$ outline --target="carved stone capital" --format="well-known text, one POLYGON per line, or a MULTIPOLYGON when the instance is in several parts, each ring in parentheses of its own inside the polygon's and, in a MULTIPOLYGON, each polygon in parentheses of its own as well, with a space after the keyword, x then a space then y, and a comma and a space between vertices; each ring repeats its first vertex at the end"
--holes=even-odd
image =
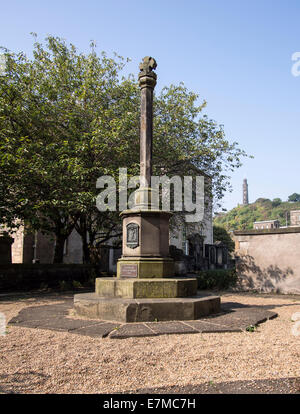
POLYGON ((139 66, 140 70, 139 76, 139 84, 140 88, 148 87, 153 88, 155 87, 156 83, 157 76, 155 72, 152 71, 156 69, 157 65, 157 64, 154 58, 147 56, 145 56, 139 66))

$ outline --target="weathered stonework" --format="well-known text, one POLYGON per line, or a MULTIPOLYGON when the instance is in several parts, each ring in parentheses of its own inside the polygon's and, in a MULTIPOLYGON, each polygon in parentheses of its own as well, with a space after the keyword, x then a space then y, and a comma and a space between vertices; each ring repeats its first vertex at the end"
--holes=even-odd
POLYGON ((116 278, 97 278, 95 291, 100 297, 141 298, 172 298, 193 296, 197 295, 197 280, 194 278, 173 278, 168 280, 155 278, 156 279, 124 279, 124 280, 116 278))
POLYGON ((161 321, 184 320, 194 320, 211 314, 220 312, 220 297, 213 296, 185 298, 139 299, 113 298, 103 298, 94 293, 75 295, 74 300, 74 307, 77 314, 91 318, 121 322, 142 322, 161 321))

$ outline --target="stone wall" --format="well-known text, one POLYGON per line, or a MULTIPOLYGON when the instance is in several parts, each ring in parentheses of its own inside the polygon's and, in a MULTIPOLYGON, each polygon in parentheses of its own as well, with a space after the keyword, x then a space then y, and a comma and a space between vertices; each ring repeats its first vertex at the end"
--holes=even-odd
POLYGON ((60 289, 60 282, 64 282, 69 283, 72 287, 72 281, 80 282, 82 285, 86 285, 90 279, 96 276, 99 278, 100 274, 92 265, 64 264, 13 264, 1 265, 0 263, 0 293, 11 291, 26 291, 34 289, 39 289, 43 286, 55 289, 60 289))
POLYGON ((264 292, 278 292, 288 294, 300 294, 300 227, 289 227, 277 229, 261 230, 238 231, 234 232, 236 248, 236 267, 242 289, 253 289, 264 292))

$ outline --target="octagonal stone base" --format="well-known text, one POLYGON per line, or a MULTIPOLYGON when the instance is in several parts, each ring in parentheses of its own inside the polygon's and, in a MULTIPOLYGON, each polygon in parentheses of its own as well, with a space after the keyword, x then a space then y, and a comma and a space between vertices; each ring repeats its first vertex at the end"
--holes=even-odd
POLYGON ((194 320, 211 314, 220 312, 220 297, 214 296, 206 296, 202 297, 198 296, 187 298, 172 298, 150 299, 135 299, 113 298, 106 298, 100 297, 95 293, 89 293, 87 294, 78 294, 74 296, 74 308, 77 315, 83 316, 95 319, 120 322, 140 322, 161 321, 184 320, 194 320))
POLYGON ((168 279, 164 278, 128 279, 113 278, 97 278, 95 285, 95 293, 101 297, 124 298, 171 298, 195 296, 197 293, 197 278, 172 278, 168 279))

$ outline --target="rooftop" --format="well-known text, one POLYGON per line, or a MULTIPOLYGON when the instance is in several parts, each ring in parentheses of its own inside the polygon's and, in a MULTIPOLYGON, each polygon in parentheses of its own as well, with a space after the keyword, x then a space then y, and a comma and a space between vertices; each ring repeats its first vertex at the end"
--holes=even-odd
POLYGON ((268 220, 258 221, 254 222, 254 224, 265 223, 273 223, 279 220, 277 219, 273 219, 275 220, 268 220))
POLYGON ((294 233, 300 233, 300 226, 294 226, 292 227, 284 227, 268 229, 258 229, 246 230, 242 230, 234 231, 234 235, 256 235, 275 234, 294 233))

